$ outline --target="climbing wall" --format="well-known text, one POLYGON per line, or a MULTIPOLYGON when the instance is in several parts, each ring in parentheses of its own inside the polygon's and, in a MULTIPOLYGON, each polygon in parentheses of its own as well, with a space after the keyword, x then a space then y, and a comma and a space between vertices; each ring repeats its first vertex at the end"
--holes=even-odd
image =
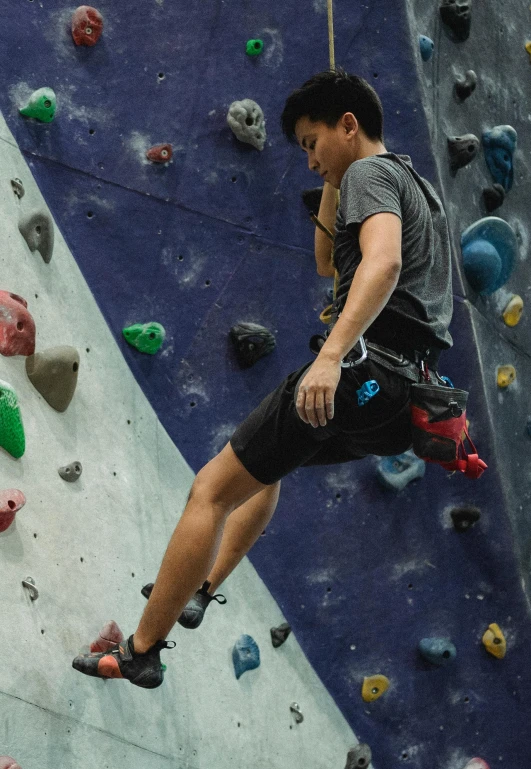
MULTIPOLYGON (((277 515, 249 556, 278 605, 276 619, 266 620, 261 601, 271 601, 247 563, 223 586, 230 604, 216 612, 201 648, 212 667, 201 681, 220 683, 215 690, 197 685, 195 639, 187 656, 167 654, 171 684, 147 695, 70 677, 69 658, 111 616, 128 629, 140 610, 139 577, 152 579, 175 515, 175 496, 182 502, 192 475, 224 446, 235 427, 285 375, 309 359, 308 338, 323 329, 317 315, 329 301, 330 280, 316 276, 312 250, 313 230, 300 199, 301 190, 316 184, 301 151, 286 144, 277 124, 287 94, 328 63, 326 3, 316 0, 306 8, 277 2, 175 6, 161 0, 129 4, 125 18, 113 3, 100 4, 105 29, 95 47, 75 47, 69 29, 74 8, 57 1, 27 3, 3 8, 8 38, 0 52, 5 85, 0 104, 12 134, 2 132, 4 153, 21 149, 109 328, 78 311, 79 299, 53 258, 54 282, 41 264, 33 284, 25 274, 5 288, 27 297, 50 295, 49 336, 38 337, 37 349, 70 341, 82 351, 79 388, 67 414, 69 430, 35 397, 33 437, 54 468, 36 476, 27 458, 6 464, 5 488, 19 485, 20 461, 65 543, 51 539, 42 578, 49 579, 54 548, 86 570, 88 540, 96 555, 91 582, 80 582, 83 598, 65 592, 70 570, 56 571, 56 611, 77 611, 56 659, 37 623, 28 630, 26 644, 44 649, 32 668, 46 693, 53 690, 50 719, 69 716, 80 728, 64 739, 81 755, 88 729, 102 728, 102 754, 111 734, 191 767, 220 763, 220 740, 233 764, 342 766, 351 736, 321 688, 320 679, 357 737, 372 746, 374 767, 461 769, 476 755, 492 765, 529 766, 526 742, 530 712, 528 572, 530 539, 525 504, 529 494, 526 382, 530 344, 526 311, 517 327, 508 329, 499 317, 510 295, 527 291, 525 82, 529 60, 521 30, 531 29, 531 12, 520 2, 474 6, 470 39, 457 45, 443 33, 437 3, 335 1, 336 62, 370 80, 384 101, 386 148, 411 155, 415 168, 442 190, 454 241, 454 349, 444 356, 442 371, 471 392, 469 426, 490 469, 476 482, 432 468, 398 494, 377 484, 377 460, 332 467, 299 469, 284 481, 277 515), (452 176, 445 136, 482 132, 506 123, 518 130, 514 186, 497 215, 509 221, 518 239, 518 259, 509 283, 491 296, 478 296, 468 287, 461 263, 460 232, 481 217, 481 192, 492 183, 482 155, 452 176), (282 611, 292 628, 303 653, 294 679, 306 681, 304 692, 264 655, 258 679, 241 678, 248 699, 230 699, 227 636, 247 632, 261 640, 282 611), (51 492, 58 466, 75 458, 89 465, 109 443, 109 429, 114 441, 96 476, 83 472, 76 535, 57 520, 51 492), (163 492, 135 485, 128 442, 128 403, 148 408, 132 382, 133 401, 118 405, 125 375, 118 348, 163 427, 149 411, 149 431, 135 432, 135 465, 160 470, 163 492), (276 335, 276 350, 247 370, 240 367, 228 340, 229 328, 241 321, 263 324, 276 335), (237 141, 225 123, 230 103, 247 97, 257 101, 265 114, 267 137, 263 152, 237 141), (122 328, 151 320, 164 324, 167 338, 157 356, 143 355, 125 343, 122 328), (34 90, 53 87, 58 105, 53 122, 45 124, 18 114, 34 90), (423 637, 452 640, 457 656, 445 667, 426 662, 417 651, 423 637), (113 351, 106 387, 82 376, 102 337, 113 351), (117 553, 116 529, 93 544, 95 510, 105 532, 112 516, 141 521, 117 553), (453 77, 473 67, 479 76, 477 90, 461 104, 452 101, 453 77), (488 653, 481 640, 493 622, 504 632, 508 654, 501 660, 488 653), (379 674, 389 678, 389 690, 370 704, 360 697, 363 678, 379 674), (160 720, 151 708, 145 723, 127 720, 135 695, 160 704, 160 720), (478 507, 482 518, 468 530, 457 531, 450 513, 464 506, 478 507), (514 364, 518 377, 507 389, 497 388, 497 366, 514 364), (159 165, 146 158, 147 150, 171 142, 172 160, 159 165), (430 61, 422 60, 418 41, 422 33, 435 43, 430 61), (289 703, 297 700, 306 718, 301 725, 290 722, 289 703), (254 58, 245 54, 249 38, 263 39, 264 51, 254 58), (168 511, 157 537, 151 537, 149 526, 160 509, 168 511), (117 492, 102 481, 110 466, 124 484, 117 492), (289 711, 278 709, 276 688, 282 682, 289 711), (165 429, 184 459, 168 442, 162 461, 157 441, 167 441, 165 429), (187 738, 176 744, 174 719, 182 723, 187 738), (237 714, 253 708, 247 732, 237 714), (176 482, 174 464, 192 469, 176 482), (50 435, 56 442, 60 457, 49 451, 50 435), (227 719, 212 723, 213 709, 227 719)), ((19 589, 19 563, 8 533, 0 544, 17 569, 7 594, 25 620, 38 608, 19 589)), ((17 203, 5 174, 2 186, 11 206, 7 219, 19 244, 17 203)), ((21 695, 9 678, 8 696, 43 705, 27 679, 21 695)), ((27 747, 27 769, 38 739, 5 737, 6 749, 27 747)), ((13 359, 4 377, 27 392, 20 359, 13 359)), ((134 760, 117 754, 116 766, 131 766, 134 760)), ((19 515, 16 532, 31 510, 29 502, 19 515)))

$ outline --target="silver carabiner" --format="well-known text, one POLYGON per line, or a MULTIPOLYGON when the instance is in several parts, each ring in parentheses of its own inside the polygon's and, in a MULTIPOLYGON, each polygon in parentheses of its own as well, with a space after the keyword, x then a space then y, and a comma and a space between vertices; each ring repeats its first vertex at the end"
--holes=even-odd
POLYGON ((341 368, 349 368, 357 366, 363 363, 367 359, 368 355, 367 349, 363 335, 359 337, 360 348, 361 346, 361 356, 357 360, 353 361, 349 361, 341 360, 341 368))

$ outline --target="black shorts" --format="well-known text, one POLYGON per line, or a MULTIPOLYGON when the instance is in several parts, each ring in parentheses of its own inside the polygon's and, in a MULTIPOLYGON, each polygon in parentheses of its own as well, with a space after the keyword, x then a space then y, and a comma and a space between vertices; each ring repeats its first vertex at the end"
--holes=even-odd
POLYGON ((323 427, 314 428, 300 419, 295 407, 299 385, 313 361, 293 372, 240 424, 231 438, 230 443, 236 455, 251 475, 260 482, 268 485, 274 483, 300 466, 336 464, 364 458, 368 455, 389 456, 403 453, 412 446, 409 400, 410 381, 369 359, 355 368, 343 368, 334 401, 334 417, 323 427), (380 390, 365 406, 358 406, 356 391, 370 378, 378 382, 380 390))

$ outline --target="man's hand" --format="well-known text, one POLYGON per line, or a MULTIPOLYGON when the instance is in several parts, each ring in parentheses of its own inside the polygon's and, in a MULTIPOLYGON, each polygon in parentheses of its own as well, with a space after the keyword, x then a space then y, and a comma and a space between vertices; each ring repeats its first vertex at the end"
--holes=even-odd
POLYGON ((299 416, 305 423, 310 424, 315 428, 326 425, 328 419, 334 418, 334 397, 341 375, 341 362, 319 355, 300 384, 296 404, 296 409, 299 416))

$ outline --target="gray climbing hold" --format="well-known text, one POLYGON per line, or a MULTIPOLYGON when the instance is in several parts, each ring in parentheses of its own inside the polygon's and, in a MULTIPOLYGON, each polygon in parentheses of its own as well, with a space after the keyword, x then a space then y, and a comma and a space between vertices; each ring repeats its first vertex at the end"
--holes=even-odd
POLYGON ((377 476, 381 484, 388 488, 399 491, 404 489, 406 485, 412 481, 424 477, 426 466, 425 462, 416 456, 412 450, 410 450, 400 455, 384 457, 378 459, 377 476))
POLYGON ((22 199, 24 197, 25 191, 22 181, 18 178, 11 179, 11 184, 13 191, 15 195, 18 199, 22 199))
POLYGON ((273 648, 279 648, 287 639, 291 633, 291 626, 287 623, 282 623, 280 626, 271 628, 270 630, 273 648))
POLYGON ((360 743, 358 745, 351 748, 348 753, 345 769, 367 769, 371 762, 372 758, 372 753, 368 744, 360 743))
POLYGON ((235 644, 232 652, 232 656, 236 678, 239 679, 244 672, 260 667, 260 653, 259 648, 254 639, 250 635, 243 634, 235 644))
POLYGON ((472 94, 476 87, 477 83, 477 74, 472 70, 467 70, 464 75, 457 76, 454 88, 456 96, 459 101, 464 101, 472 94))
POLYGON ((438 666, 443 666, 453 661, 456 657, 456 647, 449 639, 439 638, 423 638, 419 644, 419 651, 424 658, 431 663, 438 666))
POLYGON ((78 480, 82 473, 82 466, 79 461, 75 461, 67 465, 59 468, 58 473, 62 479, 68 482, 74 482, 78 480))
POLYGON ((37 211, 21 216, 19 223, 19 230, 31 251, 39 251, 45 263, 49 263, 52 257, 54 244, 54 233, 53 222, 49 214, 44 211, 37 211))
POLYGON ((490 188, 485 188, 483 191, 483 201, 487 212, 490 213, 498 208, 503 204, 505 196, 505 191, 502 185, 496 183, 490 188))
POLYGON ((266 140, 265 121, 263 111, 257 103, 250 99, 244 99, 240 101, 235 101, 230 105, 227 117, 228 124, 235 135, 240 141, 250 144, 259 150, 263 150, 266 140))
POLYGON ((481 515, 480 509, 474 506, 465 505, 453 508, 450 513, 455 530, 461 532, 468 530, 472 526, 480 519, 481 515))
POLYGON ((440 15, 444 25, 444 28, 450 38, 455 42, 462 42, 468 39, 471 27, 471 0, 442 0, 440 7, 440 15))
POLYGON ((233 326, 230 330, 230 337, 235 349, 236 355, 240 364, 244 367, 249 367, 253 365, 261 358, 265 356, 274 350, 276 345, 276 341, 274 335, 266 328, 253 322, 243 323, 233 326))
POLYGON ((304 722, 304 716, 301 709, 299 704, 293 701, 290 706, 290 710, 293 714, 297 724, 304 722))
POLYGON ((480 142, 478 138, 472 134, 466 134, 459 137, 449 137, 447 140, 450 159, 451 170, 455 174, 457 170, 466 166, 475 158, 479 150, 480 142))
POLYGON ((31 382, 52 408, 60 412, 65 411, 70 403, 76 389, 80 359, 77 351, 74 347, 66 346, 59 346, 33 355, 26 358, 26 372, 31 382))

